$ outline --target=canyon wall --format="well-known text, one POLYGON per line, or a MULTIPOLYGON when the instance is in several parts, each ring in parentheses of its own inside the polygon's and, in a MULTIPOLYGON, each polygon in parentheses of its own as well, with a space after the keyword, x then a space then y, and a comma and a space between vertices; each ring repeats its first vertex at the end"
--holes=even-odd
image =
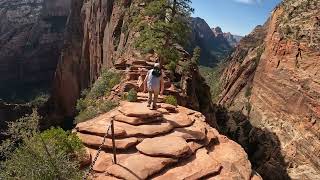
POLYGON ((271 16, 265 25, 257 27, 254 32, 242 39, 238 47, 231 57, 228 65, 223 74, 221 81, 224 90, 221 94, 219 104, 233 112, 225 116, 220 113, 218 120, 218 124, 225 128, 225 132, 231 135, 250 152, 256 170, 266 179, 320 179, 320 135, 320 81, 320 60, 320 2, 316 0, 285 0, 273 11, 271 16))
POLYGON ((0 3, 0 86, 0 98, 4 98, 9 96, 14 92, 22 88, 33 87, 30 89, 36 89, 42 87, 48 88, 52 83, 53 78, 57 63, 63 43, 63 36, 65 25, 69 11, 69 0, 26 0, 22 1, 14 0, 2 0, 0 3))
MULTIPOLYGON (((128 71, 138 65, 144 65, 148 62, 156 59, 153 54, 145 55, 142 54, 134 48, 134 40, 139 34, 139 30, 135 28, 132 24, 134 16, 137 16, 140 10, 144 8, 145 4, 138 1, 122 0, 123 1, 101 0, 80 1, 74 0, 72 3, 72 8, 66 31, 65 47, 62 51, 61 57, 56 70, 53 93, 50 102, 50 111, 54 110, 59 115, 66 117, 73 117, 76 112, 75 107, 77 99, 79 98, 82 90, 91 86, 100 74, 103 69, 115 68, 121 71, 126 75, 131 75, 128 71)), ((177 96, 180 102, 189 107, 202 111, 210 120, 214 124, 213 104, 206 98, 196 94, 200 92, 209 95, 209 90, 206 85, 204 79, 200 76, 196 66, 189 68, 187 72, 180 71, 174 75, 167 73, 169 87, 173 86, 174 82, 180 86, 172 93, 177 96)), ((190 59, 190 55, 185 50, 181 49, 185 56, 184 60, 190 59)), ((182 69, 182 65, 176 67, 182 69)), ((122 85, 127 83, 123 81, 122 85)), ((178 62, 182 64, 186 63, 178 62)))

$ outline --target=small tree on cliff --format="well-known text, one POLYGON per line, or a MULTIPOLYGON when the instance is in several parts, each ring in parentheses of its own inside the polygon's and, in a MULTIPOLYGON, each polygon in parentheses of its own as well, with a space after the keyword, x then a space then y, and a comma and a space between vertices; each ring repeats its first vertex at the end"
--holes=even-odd
POLYGON ((192 59, 191 59, 193 63, 199 64, 200 60, 201 50, 201 48, 197 46, 193 51, 193 55, 192 59))
POLYGON ((179 53, 175 46, 177 44, 184 45, 187 41, 187 36, 190 31, 189 20, 190 15, 194 10, 190 6, 191 0, 159 0, 155 1, 145 0, 146 6, 144 10, 140 13, 141 19, 140 26, 140 37, 136 41, 136 47, 141 50, 154 50, 159 56, 162 63, 167 64, 171 62, 176 62, 179 58, 179 53))

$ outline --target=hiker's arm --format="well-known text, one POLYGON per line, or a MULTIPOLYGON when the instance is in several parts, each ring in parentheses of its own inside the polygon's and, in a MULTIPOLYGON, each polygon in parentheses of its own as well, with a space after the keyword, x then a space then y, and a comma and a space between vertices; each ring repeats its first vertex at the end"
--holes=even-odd
POLYGON ((143 88, 144 86, 143 92, 146 92, 147 88, 147 81, 149 74, 149 72, 148 72, 143 82, 143 88))
POLYGON ((163 95, 164 89, 164 79, 162 74, 161 77, 160 84, 161 82, 160 87, 160 95, 163 95))

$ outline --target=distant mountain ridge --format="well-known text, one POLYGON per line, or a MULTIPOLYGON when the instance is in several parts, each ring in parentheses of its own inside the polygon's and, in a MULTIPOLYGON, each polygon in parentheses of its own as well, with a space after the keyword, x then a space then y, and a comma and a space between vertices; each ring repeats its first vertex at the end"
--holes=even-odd
POLYGON ((231 53, 238 43, 242 37, 240 36, 233 35, 230 33, 224 33, 219 26, 212 28, 208 25, 204 19, 197 17, 191 19, 192 34, 190 40, 190 44, 188 48, 187 48, 190 53, 192 53, 193 49, 198 46, 201 50, 200 65, 212 67, 224 59, 231 53))
POLYGON ((234 35, 229 32, 226 33, 223 33, 224 36, 232 47, 236 47, 237 45, 243 37, 244 36, 234 35))

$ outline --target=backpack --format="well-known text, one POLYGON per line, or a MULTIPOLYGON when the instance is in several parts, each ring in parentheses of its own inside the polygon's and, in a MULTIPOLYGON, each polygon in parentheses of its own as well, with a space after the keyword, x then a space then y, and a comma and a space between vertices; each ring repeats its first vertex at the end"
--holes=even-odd
POLYGON ((152 72, 152 75, 156 77, 160 77, 161 75, 161 70, 158 68, 154 68, 152 72))

